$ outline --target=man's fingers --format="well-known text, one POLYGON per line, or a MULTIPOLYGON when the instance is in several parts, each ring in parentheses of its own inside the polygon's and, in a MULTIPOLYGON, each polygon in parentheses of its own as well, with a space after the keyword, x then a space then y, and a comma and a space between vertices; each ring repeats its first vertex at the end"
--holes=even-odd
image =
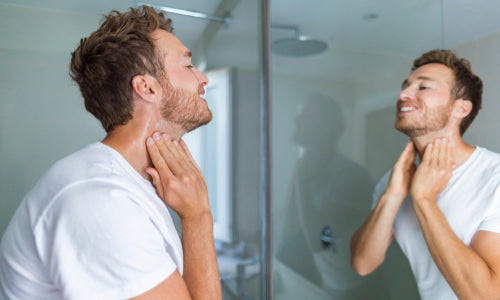
POLYGON ((447 168, 447 143, 446 139, 441 139, 440 142, 439 152, 438 159, 438 166, 443 168, 447 168))
POLYGON ((179 142, 179 144, 186 154, 187 154, 190 159, 194 160, 191 153, 190 152, 187 146, 183 140, 181 139, 179 142))
POLYGON ((173 141, 169 139, 167 135, 165 134, 160 135, 158 132, 152 135, 154 136, 156 146, 157 146, 162 157, 165 160, 168 167, 172 174, 175 176, 179 175, 185 168, 185 159, 179 153, 179 151, 173 141))
POLYGON ((422 159, 421 164, 430 164, 432 161, 432 157, 434 145, 431 143, 427 145, 424 151, 424 153, 422 159))
POLYGON ((431 165, 438 166, 439 164, 439 158, 441 147, 441 142, 439 138, 437 139, 435 139, 432 145, 432 150, 430 158, 431 159, 430 161, 431 165))
POLYGON ((191 155, 187 149, 187 147, 184 142, 178 141, 180 142, 170 140, 164 135, 165 141, 165 146, 168 148, 169 154, 172 158, 172 164, 171 168, 174 174, 174 175, 179 174, 186 171, 190 172, 194 172, 199 169, 197 165, 191 155))
POLYGON ((152 137, 147 139, 148 150, 152 161, 156 169, 164 180, 173 175, 177 177, 183 175, 194 173, 199 173, 201 172, 198 166, 194 160, 186 145, 182 140, 178 142, 176 141, 170 140, 166 134, 162 134, 155 132, 152 137))
POLYGON ((146 141, 147 149, 153 164, 158 171, 158 173, 164 174, 166 176, 171 176, 172 172, 169 167, 156 142, 153 138, 149 137, 146 141))
POLYGON ((450 148, 451 146, 448 141, 445 140, 446 144, 445 142, 444 152, 443 155, 444 155, 443 159, 444 159, 446 169, 448 170, 452 170, 453 168, 453 162, 451 156, 451 150, 450 148))
POLYGON ((398 165, 402 165, 400 166, 404 169, 408 168, 414 163, 416 155, 416 151, 414 147, 414 145, 412 141, 410 141, 406 146, 400 155, 396 163, 398 165))
POLYGON ((153 168, 147 168, 146 171, 153 179, 157 192, 161 199, 164 199, 164 194, 162 185, 161 178, 157 170, 153 168))

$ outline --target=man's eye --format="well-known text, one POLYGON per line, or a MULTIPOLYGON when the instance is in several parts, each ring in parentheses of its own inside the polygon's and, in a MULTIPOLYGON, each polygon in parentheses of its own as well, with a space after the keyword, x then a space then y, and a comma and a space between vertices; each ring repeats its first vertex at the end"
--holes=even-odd
POLYGON ((424 86, 420 86, 419 89, 422 90, 428 89, 428 87, 424 86))
POLYGON ((195 67, 192 65, 188 65, 187 68, 190 69, 195 67))

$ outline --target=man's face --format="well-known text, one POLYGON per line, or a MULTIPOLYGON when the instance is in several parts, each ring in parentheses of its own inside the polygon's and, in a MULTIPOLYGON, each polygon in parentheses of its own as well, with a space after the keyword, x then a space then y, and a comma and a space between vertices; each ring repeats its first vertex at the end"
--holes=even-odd
POLYGON ((163 30, 156 30, 152 35, 159 50, 165 54, 163 58, 163 63, 166 70, 166 78, 160 78, 163 89, 162 117, 169 122, 173 122, 182 126, 182 128, 188 132, 200 126, 207 124, 212 118, 212 114, 204 97, 205 92, 204 88, 208 81, 206 76, 191 64, 191 53, 182 43, 179 39, 172 34, 163 30))
POLYGON ((441 130, 445 128, 450 118, 453 101, 451 94, 454 78, 453 70, 443 65, 434 63, 425 65, 417 69, 404 81, 397 105, 395 128, 411 137, 416 137, 441 130))

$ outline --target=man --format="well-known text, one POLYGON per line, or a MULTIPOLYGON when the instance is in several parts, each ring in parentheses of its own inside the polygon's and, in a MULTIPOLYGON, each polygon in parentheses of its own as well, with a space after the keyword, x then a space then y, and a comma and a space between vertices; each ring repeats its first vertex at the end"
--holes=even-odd
POLYGON ((0 243, 0 299, 220 299, 221 295, 213 238, 213 222, 204 179, 181 138, 187 132, 211 120, 211 113, 203 96, 207 78, 191 64, 191 53, 172 33, 171 21, 148 6, 122 13, 115 11, 108 15, 98 30, 82 41, 72 55, 71 76, 79 85, 87 110, 100 120, 107 134, 102 142, 92 144, 54 164, 27 195, 13 217, 0 243), (179 238, 166 205, 179 214, 182 228, 182 243, 179 238))
POLYGON ((392 168, 377 184, 374 194, 374 208, 364 223, 353 236, 351 242, 351 265, 361 275, 369 274, 382 264, 387 250, 394 236, 410 262, 422 299, 500 299, 500 155, 480 147, 469 145, 462 140, 462 135, 476 116, 481 105, 482 81, 471 71, 469 62, 458 58, 449 50, 432 50, 415 60, 411 75, 404 81, 397 105, 395 128, 408 135, 411 139, 392 168), (421 162, 417 168, 414 163, 418 153, 421 162))

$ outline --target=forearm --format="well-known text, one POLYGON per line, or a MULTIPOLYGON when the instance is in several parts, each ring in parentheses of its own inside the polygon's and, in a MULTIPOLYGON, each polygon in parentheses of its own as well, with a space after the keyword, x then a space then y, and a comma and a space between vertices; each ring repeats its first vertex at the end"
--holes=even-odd
POLYGON ((376 206, 360 228, 356 231, 351 240, 351 265, 355 271, 362 275, 366 275, 372 272, 383 263, 388 248, 392 240, 392 228, 395 218, 403 200, 399 197, 392 196, 384 193, 380 198, 376 206))
POLYGON ((480 255, 461 241, 452 230, 445 217, 435 201, 420 201, 414 199, 414 208, 422 230, 424 238, 435 263, 459 299, 500 299, 500 289, 498 283, 498 279, 495 274, 480 255))
POLYGON ((182 233, 182 240, 184 255, 184 268, 183 277, 190 293, 193 299, 222 299, 221 292, 220 280, 214 244, 213 227, 213 219, 211 213, 207 213, 203 216, 198 218, 181 219, 182 233))

